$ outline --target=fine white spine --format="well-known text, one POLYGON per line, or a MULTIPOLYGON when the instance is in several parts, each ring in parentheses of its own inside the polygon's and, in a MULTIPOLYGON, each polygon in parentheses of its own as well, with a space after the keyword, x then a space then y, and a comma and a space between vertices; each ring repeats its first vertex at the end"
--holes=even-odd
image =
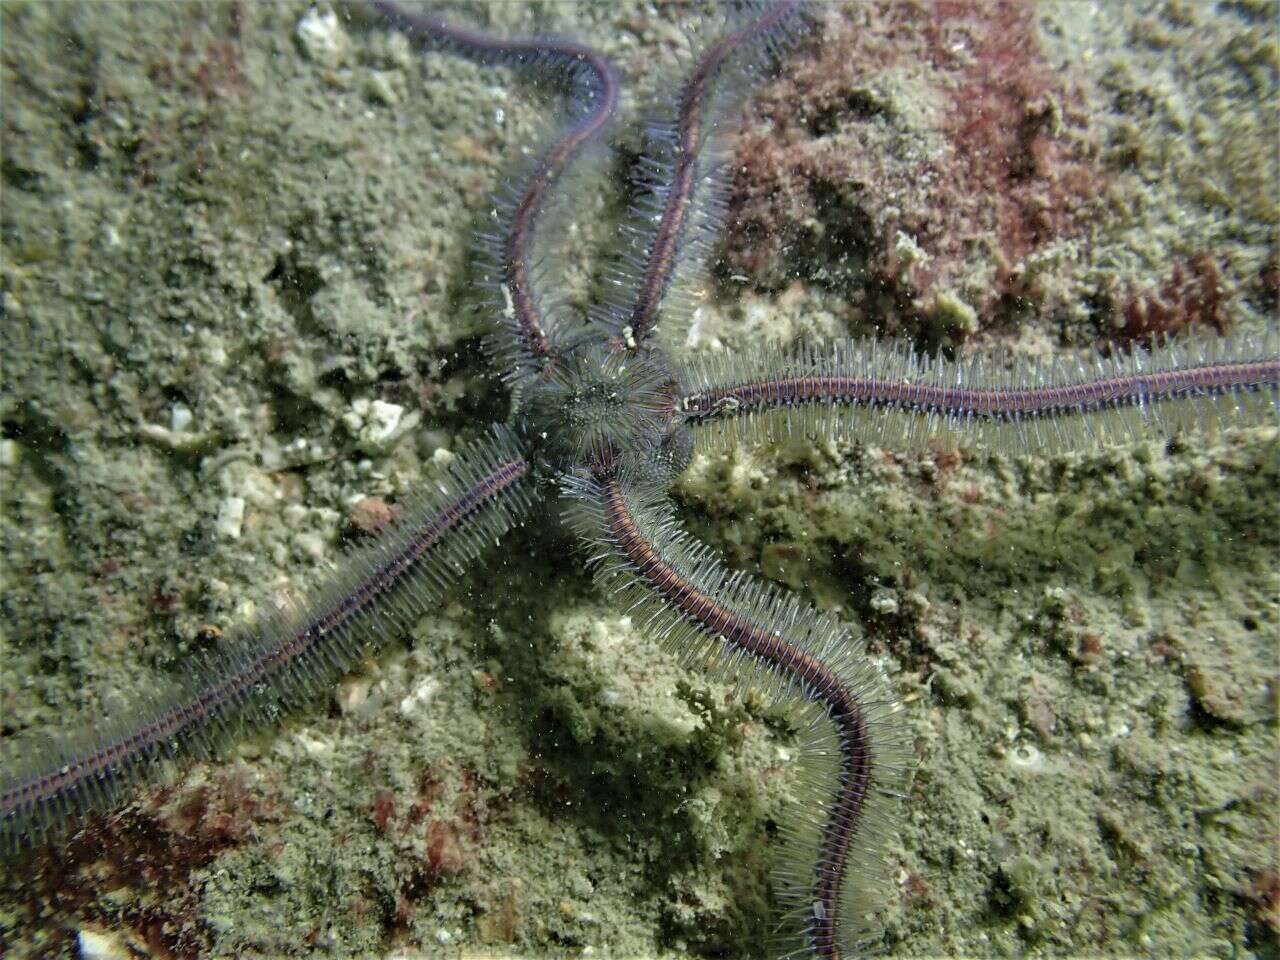
POLYGON ((431 486, 404 505, 402 518, 370 545, 356 550, 305 601, 289 609, 271 610, 246 630, 232 634, 219 652, 195 656, 185 678, 126 709, 120 716, 56 742, 27 737, 11 744, 0 759, 0 856, 41 842, 91 810, 113 806, 128 786, 154 776, 160 760, 177 756, 204 759, 243 730, 274 725, 280 714, 322 693, 335 677, 411 624, 488 546, 528 514, 532 491, 528 466, 515 435, 501 427, 469 448, 437 476, 431 486))
POLYGON ((785 908, 776 943, 780 956, 827 957, 851 953, 876 932, 875 909, 883 901, 888 867, 882 852, 896 821, 905 785, 913 765, 897 702, 882 671, 872 662, 854 629, 774 586, 727 567, 680 526, 668 501, 657 491, 632 482, 579 477, 566 480, 570 524, 583 541, 598 583, 637 623, 688 665, 739 686, 760 691, 771 701, 791 706, 799 731, 797 787, 782 830, 784 844, 775 861, 775 892, 785 908), (832 935, 816 914, 815 888, 826 871, 840 875, 839 895, 832 912, 840 921, 832 935), (851 758, 866 763, 870 771, 868 786, 855 806, 843 792, 851 758), (832 715, 832 704, 856 703, 856 743, 832 715), (768 638, 765 651, 738 640, 748 634, 768 638), (836 859, 826 853, 834 848, 844 851, 836 859))
POLYGON ((1280 325, 1259 333, 1237 333, 1222 337, 1185 337, 1167 342, 1146 353, 1082 356, 1046 366, 1020 358, 1003 364, 985 358, 954 361, 927 358, 905 347, 850 340, 795 348, 770 346, 742 355, 705 355, 676 364, 683 388, 682 412, 701 445, 772 442, 789 439, 853 439, 888 448, 979 446, 1010 453, 1047 453, 1082 450, 1187 432, 1210 433, 1219 428, 1280 422, 1280 325))

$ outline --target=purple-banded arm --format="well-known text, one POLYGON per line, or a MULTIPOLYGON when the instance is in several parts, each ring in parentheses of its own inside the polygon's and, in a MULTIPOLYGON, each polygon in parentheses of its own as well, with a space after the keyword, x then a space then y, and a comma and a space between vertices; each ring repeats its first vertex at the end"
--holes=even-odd
POLYGON ((854 437, 886 448, 977 443, 1019 453, 1077 449, 1224 425, 1275 422, 1280 411, 1280 326, 1261 333, 1172 341, 1147 352, 1041 366, 1018 359, 1007 364, 930 360, 903 348, 851 341, 794 349, 766 347, 744 356, 710 356, 683 362, 678 374, 683 390, 678 412, 701 438, 751 442, 796 437, 854 437))
POLYGON ((496 235, 484 241, 481 248, 496 294, 494 304, 500 317, 501 333, 493 339, 494 352, 507 368, 506 379, 517 379, 554 365, 559 354, 552 319, 544 314, 533 281, 533 248, 539 217, 546 207, 551 191, 585 146, 603 133, 618 111, 620 81, 613 64, 596 49, 575 41, 547 38, 497 38, 407 10, 389 0, 370 0, 370 5, 393 24, 412 35, 479 62, 520 67, 539 74, 559 75, 568 94, 571 120, 511 189, 509 199, 500 203, 496 235))
POLYGON ((497 427, 489 437, 471 446, 438 476, 430 489, 406 503, 402 518, 370 545, 351 553, 335 573, 294 609, 273 611, 217 652, 195 659, 184 681, 81 735, 55 744, 18 740, 0 763, 0 854, 9 854, 37 844, 89 811, 114 806, 125 788, 152 775, 158 761, 174 756, 207 757, 239 730, 272 723, 277 714, 326 691, 332 680, 388 637, 402 633, 491 544, 527 515, 533 493, 529 466, 511 432, 497 427))
POLYGON ((641 194, 622 230, 628 246, 608 277, 613 288, 592 319, 604 329, 615 348, 635 351, 652 335, 663 311, 690 313, 694 305, 687 297, 687 288, 696 285, 717 239, 727 208, 727 154, 714 135, 719 121, 748 90, 753 73, 776 55, 806 24, 800 0, 780 0, 749 9, 753 16, 729 15, 724 32, 697 58, 675 96, 676 114, 647 126, 647 150, 638 177, 641 194), (668 295, 673 293, 678 303, 668 303, 668 295))
POLYGON ((608 472, 566 480, 571 524, 586 543, 597 581, 636 622, 689 665, 702 668, 774 699, 797 702, 801 744, 795 760, 803 794, 784 828, 787 843, 777 862, 777 891, 789 909, 782 955, 797 953, 827 960, 847 956, 869 929, 868 914, 882 883, 874 882, 883 871, 883 839, 892 822, 911 760, 896 715, 899 708, 884 678, 849 627, 775 587, 729 569, 681 528, 665 498, 608 472))

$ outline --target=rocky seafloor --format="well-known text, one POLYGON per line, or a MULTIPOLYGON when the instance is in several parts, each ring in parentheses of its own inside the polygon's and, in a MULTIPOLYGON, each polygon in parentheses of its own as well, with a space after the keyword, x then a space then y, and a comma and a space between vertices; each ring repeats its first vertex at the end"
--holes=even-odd
MULTIPOLYGON (((342 556, 483 425, 506 416, 509 398, 481 353, 469 252, 507 170, 545 134, 549 102, 522 96, 512 75, 413 47, 355 11, 300 4, 7 4, 0 6, 0 263, 4 316, 0 393, 0 743, 124 712, 138 696, 342 556)), ((1274 426, 1036 458, 976 450, 903 453, 853 443, 703 453, 674 491, 688 525, 729 559, 861 627, 901 701, 919 764, 889 846, 880 949, 891 956, 1101 955, 1262 956, 1276 953, 1280 897, 1276 810, 1280 450, 1274 426)), ((274 730, 249 731, 225 759, 187 768, 69 840, 0 867, 0 945, 7 956, 432 956, 761 957, 769 930, 771 838, 794 810, 793 732, 784 714, 678 665, 599 595, 550 504, 406 637, 274 730)), ((1000 358, 1115 346, 1179 328, 1256 329, 1277 311, 1280 181, 1276 165, 1277 46, 1273 4, 955 4, 833 5, 748 105, 735 157, 732 217, 700 312, 666 334, 672 350, 741 351, 768 340, 879 334, 934 350, 1000 358)), ((638 83, 637 111, 675 84, 705 8, 690 4, 550 4, 448 8, 496 30, 555 29, 600 43, 638 83)), ((618 213, 617 168, 600 158, 574 188, 548 272, 571 310, 585 297, 618 213)))

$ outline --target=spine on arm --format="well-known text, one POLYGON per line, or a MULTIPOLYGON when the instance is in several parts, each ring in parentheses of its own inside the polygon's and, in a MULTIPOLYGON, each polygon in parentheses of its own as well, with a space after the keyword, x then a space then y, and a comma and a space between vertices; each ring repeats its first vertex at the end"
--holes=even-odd
POLYGON ((1275 422, 1280 411, 1280 326, 1261 333, 1171 341, 1147 353, 1098 357, 1044 367, 1021 360, 1008 364, 930 360, 903 348, 852 341, 795 349, 767 347, 745 356, 709 356, 683 363, 681 413, 701 438, 764 441, 795 435, 855 438, 884 446, 971 442, 1015 452, 1050 452, 1171 434, 1184 429, 1210 430, 1217 425, 1275 422))
POLYGON ((507 65, 543 74, 560 75, 569 99, 570 121, 565 129, 549 144, 511 191, 511 200, 500 203, 500 230, 482 249, 485 264, 501 294, 494 302, 501 316, 500 331, 492 340, 493 351, 505 367, 507 379, 518 380, 555 365, 559 355, 553 322, 543 312, 532 278, 532 250, 539 218, 554 187, 584 147, 601 136, 616 115, 620 96, 620 80, 612 63, 593 47, 573 41, 549 38, 498 39, 430 17, 410 12, 389 0, 372 0, 372 5, 391 22, 412 35, 482 63, 507 65))
POLYGON ((277 714, 322 693, 335 676, 409 624, 492 542, 521 520, 531 504, 530 468, 508 430, 498 427, 489 438, 473 445, 437 478, 433 488, 405 504, 403 518, 370 545, 352 553, 333 576, 294 609, 273 611, 187 673, 191 679, 130 708, 110 724, 51 745, 18 740, 0 767, 0 855, 35 845, 91 810, 112 806, 126 787, 151 776, 159 761, 169 757, 205 757, 241 730, 272 724, 277 714))

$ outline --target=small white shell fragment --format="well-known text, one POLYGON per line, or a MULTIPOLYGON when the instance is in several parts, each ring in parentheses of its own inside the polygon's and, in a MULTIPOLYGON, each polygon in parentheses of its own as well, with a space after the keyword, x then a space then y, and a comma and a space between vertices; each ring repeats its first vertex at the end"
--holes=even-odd
POLYGON ((364 433, 366 438, 376 444, 382 444, 392 437, 400 423, 404 412, 404 407, 379 400, 374 400, 369 406, 369 414, 367 424, 364 433))
POLYGON ((350 46, 350 42, 335 12, 327 7, 312 6, 298 23, 295 32, 304 53, 313 61, 331 66, 338 64, 345 59, 350 46))
POLYGON ((125 960, 135 955, 117 933, 109 931, 104 932, 82 927, 78 932, 77 937, 78 956, 84 960, 125 960))
POLYGON ((297 742, 309 756, 327 756, 333 753, 334 747, 331 741, 315 735, 304 729, 296 735, 297 742))
POLYGON ((223 499, 219 505, 218 513, 214 525, 215 534, 224 539, 238 539, 241 535, 245 509, 245 499, 237 496, 230 496, 223 499))
POLYGON ((171 420, 170 429, 175 432, 185 432, 192 422, 193 418, 193 413, 189 408, 182 404, 174 404, 171 410, 171 420))
POLYGON ((18 461, 19 451, 17 440, 9 439, 0 440, 0 467, 8 467, 16 465, 18 461))
POLYGON ((435 678, 427 677, 419 681, 410 692, 399 703, 400 712, 405 715, 416 712, 418 708, 430 702, 434 695, 439 690, 439 683, 435 678))
POLYGON ((1045 768, 1045 762, 1043 754, 1033 745, 1024 743, 1009 751, 1006 757, 1006 761, 1009 765, 1021 770, 1029 772, 1042 772, 1045 768))

